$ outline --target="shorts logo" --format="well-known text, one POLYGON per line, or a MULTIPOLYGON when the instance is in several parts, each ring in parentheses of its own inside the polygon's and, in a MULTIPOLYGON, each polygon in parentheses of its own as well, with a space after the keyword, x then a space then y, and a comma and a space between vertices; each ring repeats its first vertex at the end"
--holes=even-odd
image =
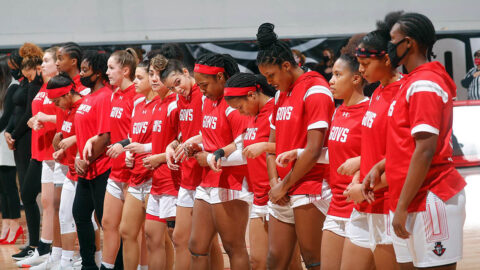
POLYGON ((446 249, 447 248, 444 248, 441 242, 435 242, 434 250, 432 250, 434 254, 436 254, 438 256, 442 256, 444 253, 446 249))

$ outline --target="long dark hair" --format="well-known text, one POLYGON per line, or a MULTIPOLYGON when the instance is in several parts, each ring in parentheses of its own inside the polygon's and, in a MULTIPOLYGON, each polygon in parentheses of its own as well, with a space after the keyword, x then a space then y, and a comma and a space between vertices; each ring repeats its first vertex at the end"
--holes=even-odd
POLYGON ((6 94, 7 90, 10 85, 12 81, 12 77, 10 73, 10 69, 8 65, 8 56, 2 56, 0 59, 0 110, 3 110, 3 107, 6 94))

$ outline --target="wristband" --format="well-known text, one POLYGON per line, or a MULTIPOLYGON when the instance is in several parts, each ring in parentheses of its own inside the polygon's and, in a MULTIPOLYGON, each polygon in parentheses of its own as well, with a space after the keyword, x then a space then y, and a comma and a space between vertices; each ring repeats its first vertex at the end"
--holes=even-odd
POLYGON ((150 153, 152 150, 152 143, 146 143, 148 144, 143 144, 145 154, 146 153, 150 153))
POLYGON ((130 139, 126 139, 122 140, 118 142, 116 143, 118 143, 124 147, 130 144, 130 139))
POLYGON ((213 154, 215 157, 215 161, 219 161, 217 160, 225 156, 225 151, 222 149, 217 149, 213 154))

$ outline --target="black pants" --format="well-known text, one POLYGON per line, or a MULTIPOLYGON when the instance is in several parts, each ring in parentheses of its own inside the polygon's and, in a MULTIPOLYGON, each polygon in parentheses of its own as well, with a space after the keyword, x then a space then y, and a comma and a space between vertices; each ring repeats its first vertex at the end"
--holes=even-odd
POLYGON ((104 198, 105 196, 107 181, 110 173, 110 169, 104 173, 91 180, 88 180, 80 177, 79 176, 72 210, 77 229, 77 233, 80 247, 80 254, 82 258, 82 269, 98 269, 95 263, 95 236, 91 218, 93 211, 95 211, 97 220, 101 223, 103 215, 104 198))
POLYGON ((25 176, 24 184, 21 190, 21 196, 24 207, 27 224, 29 235, 29 244, 34 247, 38 246, 40 234, 40 213, 38 205, 36 199, 38 195, 41 191, 41 182, 42 166, 42 162, 34 159, 31 159, 27 170, 25 176))
POLYGON ((18 139, 15 143, 14 157, 20 185, 20 190, 22 190, 26 173, 30 162, 31 156, 31 131, 28 131, 25 135, 18 139))
POLYGON ((16 219, 20 218, 20 203, 19 194, 17 186, 16 175, 16 168, 13 166, 0 166, 0 181, 1 203, 1 207, 2 215, 3 219, 16 219))

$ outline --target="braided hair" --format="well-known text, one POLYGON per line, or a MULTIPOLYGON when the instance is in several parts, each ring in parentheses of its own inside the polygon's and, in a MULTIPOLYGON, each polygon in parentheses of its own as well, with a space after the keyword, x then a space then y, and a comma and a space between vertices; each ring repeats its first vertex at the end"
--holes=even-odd
POLYGON ((207 65, 207 66, 218 67, 223 67, 225 70, 224 74, 226 79, 227 79, 236 74, 240 72, 238 65, 234 59, 233 57, 228 54, 227 54, 208 53, 201 56, 196 60, 196 64, 207 65))
POLYGON ((9 56, 9 60, 19 71, 21 68, 21 66, 23 58, 20 56, 19 51, 20 50, 14 50, 9 56))
POLYGON ((426 51, 427 59, 431 60, 431 56, 436 57, 432 51, 434 43, 436 42, 435 28, 434 28, 433 24, 429 18, 422 14, 416 13, 406 13, 399 17, 397 22, 400 26, 400 30, 406 35, 416 40, 419 45, 420 49, 426 51))
MULTIPOLYGON (((269 97, 273 97, 276 93, 276 89, 272 86, 268 84, 266 78, 262 75, 258 74, 246 73, 238 73, 227 79, 225 87, 256 87, 256 92, 261 92, 269 97)), ((236 98, 246 98, 246 94, 245 96, 224 96, 225 100, 228 100, 236 98)))
POLYGON ((65 53, 68 54, 71 59, 76 59, 77 61, 77 67, 80 71, 80 67, 82 59, 82 50, 78 44, 73 42, 68 42, 61 45, 60 48, 62 48, 65 53))
POLYGON ((259 49, 257 57, 257 65, 264 64, 273 64, 280 65, 285 62, 288 62, 293 65, 297 65, 292 52, 288 45, 285 42, 278 40, 277 34, 274 31, 274 25, 270 23, 264 23, 258 28, 257 37, 257 42, 259 49))
POLYGON ((101 79, 104 81, 108 81, 108 77, 106 73, 108 66, 107 67, 108 56, 106 53, 95 51, 97 50, 89 50, 84 53, 84 55, 82 61, 86 61, 91 68, 93 72, 94 73, 98 73, 101 75, 101 79))

